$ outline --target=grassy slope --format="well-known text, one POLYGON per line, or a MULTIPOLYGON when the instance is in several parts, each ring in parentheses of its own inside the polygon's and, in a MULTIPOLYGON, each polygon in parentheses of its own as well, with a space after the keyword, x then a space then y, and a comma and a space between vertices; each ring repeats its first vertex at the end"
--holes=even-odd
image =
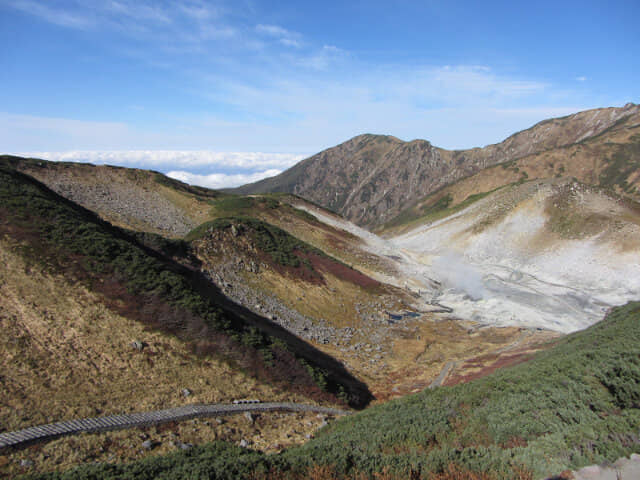
MULTIPOLYGON (((285 194, 268 194, 260 196, 243 197, 233 196, 222 198, 212 203, 211 216, 216 219, 202 224, 185 236, 186 240, 193 241, 201 237, 209 229, 214 228, 219 230, 223 227, 228 228, 232 220, 242 229, 247 230, 254 239, 255 246, 270 257, 273 263, 299 270, 304 266, 312 273, 317 273, 309 261, 309 256, 319 259, 335 274, 351 283, 362 286, 362 282, 381 285, 365 276, 377 270, 383 270, 384 260, 364 250, 361 246, 361 240, 350 233, 333 227, 318 220, 314 215, 293 205, 310 203, 291 195, 285 194)), ((293 270, 289 272, 296 276, 293 270)))
POLYGON ((341 422, 316 441, 302 448, 298 453, 319 460, 330 461, 346 468, 352 463, 368 470, 387 464, 403 470, 407 468, 440 469, 452 461, 477 470, 491 469, 507 476, 511 465, 523 465, 540 475, 557 473, 565 468, 611 460, 640 449, 637 427, 640 422, 640 333, 640 303, 631 303, 614 311, 606 320, 584 331, 565 337, 553 349, 539 354, 531 362, 497 372, 490 376, 471 383, 430 391, 373 408, 356 417, 341 422), (340 454, 335 445, 353 444, 354 450, 340 454))
POLYGON ((3 233, 21 241, 20 251, 28 261, 44 264, 46 268, 82 281, 92 290, 104 295, 116 311, 192 342, 198 352, 226 355, 250 371, 262 371, 268 376, 287 380, 293 387, 310 388, 314 385, 340 394, 355 404, 367 402, 368 394, 363 386, 349 375, 335 362, 277 328, 229 303, 197 273, 144 246, 131 235, 100 220, 92 213, 58 196, 36 181, 11 169, 1 168, 0 173, 0 194, 3 218, 9 220, 1 225, 3 233))
MULTIPOLYGON (((192 242, 201 238, 213 231, 222 231, 226 230, 235 231, 237 236, 248 233, 257 249, 270 258, 272 264, 295 269, 303 268, 313 273, 319 274, 307 257, 311 256, 323 258, 328 262, 344 269, 350 268, 338 260, 327 255, 322 251, 291 235, 283 229, 254 218, 237 216, 221 218, 202 224, 187 235, 185 240, 192 242)), ((375 283, 372 279, 371 283, 375 283)))
POLYGON ((423 199, 417 204, 403 211, 389 222, 379 227, 378 232, 388 233, 395 230, 405 230, 409 229, 413 226, 430 223, 458 212, 490 194, 502 187, 499 187, 490 191, 471 194, 462 201, 455 203, 451 194, 446 188, 423 199))
MULTIPOLYGON (((364 412, 342 420, 321 431, 317 439, 275 457, 266 457, 256 453, 221 444, 200 447, 190 452, 123 466, 92 466, 46 478, 245 478, 253 471, 305 472, 313 465, 331 465, 334 471, 351 477, 357 472, 379 472, 387 468, 406 479, 409 471, 418 472, 414 478, 429 478, 428 472, 443 472, 453 463, 471 471, 488 473, 495 478, 516 478, 517 472, 528 471, 537 478, 564 470, 614 459, 640 450, 638 431, 640 417, 640 303, 633 302, 614 310, 600 323, 559 340, 554 348, 539 354, 528 363, 502 370, 482 379, 453 387, 431 390, 373 407, 364 412)), ((272 472, 271 478, 284 478, 272 472)))
POLYGON ((0 261, 4 267, 0 272, 0 323, 3 333, 0 339, 0 371, 12 373, 0 379, 3 394, 0 398, 0 425, 3 430, 16 430, 34 425, 70 419, 131 411, 153 410, 195 401, 212 402, 255 396, 259 398, 288 398, 285 392, 278 392, 219 360, 194 354, 186 343, 173 336, 154 330, 145 329, 143 324, 123 317, 107 307, 100 296, 90 291, 81 284, 70 282, 61 275, 43 273, 36 265, 28 267, 9 242, 0 239, 0 261), (136 339, 147 343, 142 352, 132 348, 131 342, 136 339), (179 392, 189 386, 196 393, 186 400, 179 392))
MULTIPOLYGON (((292 205, 310 204, 290 194, 271 194, 247 197, 221 194, 215 191, 190 186, 151 171, 73 163, 59 163, 5 156, 0 159, 0 163, 17 167, 25 173, 37 175, 38 179, 63 194, 83 201, 85 206, 110 222, 115 219, 139 242, 170 258, 185 256, 188 251, 196 253, 202 263, 191 262, 202 271, 210 271, 231 258, 241 258, 263 264, 260 275, 247 275, 245 284, 262 294, 275 295, 286 305, 310 317, 336 323, 338 327, 357 325, 361 315, 356 311, 359 303, 376 303, 380 285, 366 276, 376 271, 388 271, 385 261, 363 250, 359 239, 349 233, 322 223, 316 217, 292 205), (203 225, 195 228, 193 235, 215 222, 229 217, 246 219, 251 223, 258 223, 257 228, 248 228, 249 234, 260 241, 252 243, 261 251, 234 248, 239 244, 245 245, 244 239, 226 235, 190 243, 182 240, 167 240, 156 233, 166 235, 167 217, 176 210, 183 217, 198 219, 192 226, 203 225), (150 205, 149 197, 158 194, 170 202, 168 211, 162 202, 150 205), (199 244, 204 244, 208 253, 217 251, 217 255, 201 255, 199 244), (328 253, 335 261, 320 252, 328 253)), ((325 352, 333 357, 337 352, 325 352)))
MULTIPOLYGON (((186 343, 172 335, 149 329, 139 322, 125 318, 106 307, 101 297, 76 282, 70 282, 62 275, 43 273, 37 265, 27 266, 5 238, 0 240, 0 350, 0 431, 10 431, 37 425, 94 416, 153 410, 195 403, 231 402, 234 398, 257 398, 267 401, 296 401, 307 403, 309 399, 250 376, 223 360, 194 353, 186 343), (146 345, 141 352, 131 347, 132 340, 143 341, 146 345), (180 391, 187 387, 193 393, 185 398, 180 391)), ((305 434, 313 432, 321 421, 314 413, 301 418, 291 415, 269 414, 253 424, 241 415, 220 425, 216 422, 188 421, 145 430, 157 447, 152 450, 140 449, 142 431, 136 429, 69 437, 11 452, 0 451, 0 478, 11 478, 24 471, 19 462, 26 457, 34 462, 31 472, 57 471, 96 461, 132 461, 143 457, 176 451, 171 445, 175 433, 182 442, 200 444, 220 439, 238 442, 244 438, 257 448, 274 450, 279 445, 296 445, 306 441, 305 434)))

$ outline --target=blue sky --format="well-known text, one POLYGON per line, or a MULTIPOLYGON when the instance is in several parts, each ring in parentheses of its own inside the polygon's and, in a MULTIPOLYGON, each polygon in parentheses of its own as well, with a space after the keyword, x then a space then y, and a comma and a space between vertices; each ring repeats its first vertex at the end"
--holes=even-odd
POLYGON ((0 0, 0 152, 35 153, 42 157, 148 167, 171 173, 177 178, 214 187, 236 184, 278 172, 308 155, 365 132, 391 134, 405 140, 424 138, 444 148, 466 148, 494 143, 543 119, 594 107, 617 106, 640 100, 639 66, 640 62, 640 5, 639 1, 467 2, 445 1, 354 1, 292 2, 288 1, 0 0))

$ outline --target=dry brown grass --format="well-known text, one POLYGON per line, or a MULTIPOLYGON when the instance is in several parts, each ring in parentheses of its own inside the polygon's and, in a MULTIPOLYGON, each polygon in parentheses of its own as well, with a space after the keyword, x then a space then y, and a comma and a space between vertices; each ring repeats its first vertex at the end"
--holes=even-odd
POLYGON ((211 205, 205 201, 203 201, 192 195, 158 184, 154 182, 155 183, 154 188, 164 197, 177 207, 197 225, 205 222, 211 219, 211 205))
POLYGON ((141 324, 118 315, 104 305, 100 297, 80 285, 71 284, 60 276, 44 274, 36 268, 29 267, 0 240, 0 322, 3 334, 0 338, 0 390, 0 430, 9 431, 34 425, 92 416, 167 408, 189 403, 212 403, 247 397, 268 400, 309 401, 299 395, 282 392, 247 375, 216 359, 194 356, 187 345, 174 337, 144 328, 141 324), (130 345, 135 340, 145 341, 146 346, 141 352, 130 345), (186 398, 180 393, 183 388, 189 388, 194 394, 186 398))
POLYGON ((275 295, 286 305, 309 317, 317 319, 324 319, 330 324, 339 328, 347 326, 358 328, 361 321, 355 305, 375 301, 378 296, 350 282, 337 278, 330 274, 324 273, 325 285, 315 285, 285 277, 272 270, 263 269, 258 275, 246 274, 247 281, 252 287, 275 295))
MULTIPOLYGON (((403 332, 393 341, 393 355, 387 359, 389 367, 373 376, 370 388, 377 399, 382 400, 420 391, 429 386, 448 362, 456 362, 456 367, 448 376, 467 374, 469 369, 464 360, 492 353, 490 364, 509 354, 509 351, 499 352, 520 340, 521 330, 516 327, 471 329, 471 324, 454 319, 437 321, 421 320, 415 322, 413 331, 403 332)), ((547 334, 542 332, 532 335, 531 341, 544 342, 547 334)), ((479 368, 485 368, 483 363, 479 368)))

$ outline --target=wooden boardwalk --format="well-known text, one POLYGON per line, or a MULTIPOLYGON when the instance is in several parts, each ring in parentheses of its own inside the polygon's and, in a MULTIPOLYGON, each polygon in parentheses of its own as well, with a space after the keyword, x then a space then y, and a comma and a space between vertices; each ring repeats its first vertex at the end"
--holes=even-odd
POLYGON ((102 432, 121 429, 150 426, 168 422, 186 420, 201 417, 210 417, 228 415, 246 412, 265 412, 280 411, 321 413, 329 415, 345 415, 351 412, 331 408, 287 402, 275 402, 271 403, 190 405, 162 410, 147 412, 106 416, 67 421, 27 428, 19 431, 0 433, 0 450, 11 447, 20 447, 39 442, 48 441, 59 437, 86 432, 102 432))

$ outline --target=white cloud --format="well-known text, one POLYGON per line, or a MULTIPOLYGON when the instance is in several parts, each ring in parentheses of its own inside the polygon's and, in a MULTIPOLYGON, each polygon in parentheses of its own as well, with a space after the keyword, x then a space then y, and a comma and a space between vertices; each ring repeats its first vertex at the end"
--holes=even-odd
POLYGON ((578 76, 577 78, 576 76, 576 81, 581 82, 585 82, 587 79, 587 77, 583 76, 578 76))
POLYGON ((282 27, 275 25, 270 25, 260 24, 256 26, 256 31, 260 34, 276 38, 280 43, 286 46, 298 48, 302 47, 302 37, 299 33, 290 31, 282 27))
POLYGON ((125 1, 117 1, 113 0, 107 4, 107 9, 119 15, 123 15, 139 21, 151 21, 166 24, 171 23, 171 20, 167 13, 157 7, 153 6, 145 5, 139 2, 132 3, 125 1))
POLYGON ((8 5, 25 13, 30 14, 50 23, 61 26, 71 28, 85 29, 94 25, 94 21, 90 16, 75 12, 71 12, 61 9, 52 7, 47 4, 31 0, 13 0, 8 2, 8 5))
POLYGON ((443 148, 467 148, 499 142, 514 133, 546 118, 575 112, 590 107, 578 97, 562 92, 547 82, 509 76, 495 72, 487 66, 470 65, 448 66, 381 66, 368 68, 349 58, 346 64, 349 74, 341 73, 337 80, 333 68, 317 73, 276 74, 258 86, 247 82, 230 81, 223 77, 207 77, 209 82, 202 90, 211 100, 231 105, 235 111, 246 112, 246 118, 230 126, 225 126, 223 117, 219 117, 215 129, 230 138, 245 133, 244 141, 270 141, 268 149, 283 148, 314 152, 334 145, 363 132, 389 134, 405 139, 424 138, 443 148), (245 132, 252 132, 249 139, 245 132))
POLYGON ((113 42, 120 54, 145 65, 169 69, 179 95, 194 96, 205 105, 198 112, 186 113, 179 118, 169 110, 171 103, 152 97, 136 98, 120 109, 126 122, 101 122, 0 113, 0 145, 15 151, 42 151, 55 156, 56 151, 87 150, 79 160, 95 162, 144 161, 150 166, 176 164, 171 168, 227 164, 240 169, 254 162, 255 168, 287 168, 289 159, 253 158, 248 154, 209 152, 209 149, 314 153, 363 132, 391 134, 405 139, 424 138, 443 148, 465 148, 498 142, 516 131, 559 112, 570 113, 584 108, 584 99, 543 80, 502 74, 485 65, 370 64, 336 45, 317 43, 284 26, 262 23, 249 13, 243 16, 207 1, 155 2, 150 0, 70 1, 0 0, 0 5, 7 5, 56 24, 72 28, 107 30, 127 40, 113 42), (144 116, 134 108, 145 104, 144 116), (185 149, 202 149, 210 153, 189 152, 185 149), (139 151, 143 148, 153 148, 153 153, 139 151))
POLYGON ((82 1, 54 2, 31 0, 0 0, 0 5, 5 5, 59 26, 76 29, 115 32, 127 38, 139 41, 154 52, 145 50, 145 61, 149 64, 160 62, 154 56, 179 52, 203 52, 211 42, 228 39, 236 35, 237 30, 224 19, 220 9, 198 0, 162 3, 149 0, 138 0, 82 1))
POLYGON ((277 175, 282 172, 281 170, 273 169, 247 174, 229 174, 217 173, 206 175, 195 174, 185 171, 171 171, 167 173, 167 176, 192 185, 196 185, 215 189, 235 187, 277 175))
POLYGON ((321 49, 305 57, 300 57, 295 61, 298 65, 320 71, 326 70, 333 64, 349 56, 348 52, 333 45, 324 45, 321 49))
MULTIPOLYGON (((392 134, 401 138, 424 138, 446 148, 464 148, 502 141, 506 136, 560 111, 568 113, 582 109, 585 99, 542 80, 503 74, 486 65, 370 64, 336 45, 315 43, 283 25, 262 23, 248 12, 245 16, 208 1, 155 2, 150 0, 39 2, 34 0, 0 0, 1 5, 8 5, 57 24, 75 28, 108 29, 132 42, 114 42, 127 49, 126 55, 153 68, 164 66, 180 79, 176 88, 182 95, 198 96, 206 102, 202 110, 175 119, 170 112, 153 110, 158 99, 137 98, 129 104, 146 104, 144 119, 132 108, 127 109, 131 124, 28 117, 0 118, 0 144, 15 150, 115 150, 150 148, 156 150, 206 149, 313 153, 364 132, 392 134), (148 118, 158 119, 159 126, 148 118)), ((185 162, 185 170, 195 161, 192 154, 183 152, 167 161, 185 162)), ((209 158, 214 165, 242 163, 238 158, 209 158)), ((160 153, 145 154, 145 160, 157 164, 160 153)), ((262 168, 287 168, 284 164, 256 163, 262 168)), ((125 154, 135 159, 140 154, 125 154)))

